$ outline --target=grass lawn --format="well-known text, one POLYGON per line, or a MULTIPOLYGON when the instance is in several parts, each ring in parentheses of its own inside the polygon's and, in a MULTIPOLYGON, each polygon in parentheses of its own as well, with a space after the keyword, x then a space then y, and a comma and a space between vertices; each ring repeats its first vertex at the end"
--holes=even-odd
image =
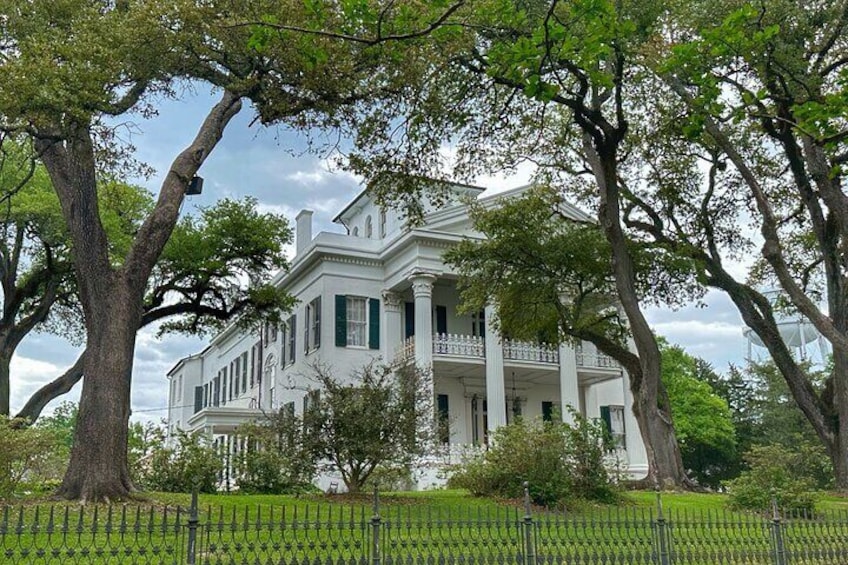
MULTIPOLYGON (((283 554, 287 563, 321 562, 354 565, 371 558, 374 531, 371 495, 319 495, 289 496, 220 494, 200 496, 200 525, 197 538, 198 563, 276 563, 283 554)), ((185 562, 189 494, 149 493, 146 501, 111 506, 89 506, 29 500, 24 506, 0 508, 0 561, 5 565, 49 565, 67 563, 123 564, 181 564, 185 562)), ((452 563, 471 556, 501 563, 511 563, 524 552, 523 506, 520 501, 497 501, 472 497, 465 492, 444 490, 412 493, 385 493, 380 495, 380 548, 397 562, 430 561, 452 563)), ((535 552, 563 563, 627 562, 651 563, 657 550, 656 499, 655 492, 626 492, 620 506, 582 505, 556 514, 533 508, 535 552)), ((728 511, 724 494, 662 493, 663 507, 669 523, 667 530, 679 565, 703 565, 714 563, 771 564, 772 524, 761 516, 728 511)), ((827 521, 800 521, 783 525, 787 548, 811 564, 848 563, 848 498, 824 496, 818 507, 830 516, 827 521)))

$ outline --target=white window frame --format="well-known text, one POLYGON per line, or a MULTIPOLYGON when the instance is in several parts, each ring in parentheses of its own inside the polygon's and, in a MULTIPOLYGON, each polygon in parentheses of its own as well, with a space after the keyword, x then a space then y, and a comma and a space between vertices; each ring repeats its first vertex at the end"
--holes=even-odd
POLYGON ((609 405, 610 417, 610 432, 614 446, 618 449, 626 449, 626 431, 624 406, 620 405, 609 405))
POLYGON ((381 210, 379 216, 379 235, 381 239, 386 238, 386 228, 387 218, 385 210, 381 210))
POLYGON ((370 239, 373 237, 373 230, 372 219, 370 215, 368 215, 365 220, 364 237, 370 239))
POLYGON ((306 341, 305 347, 307 355, 320 347, 321 315, 317 306, 321 300, 320 296, 310 301, 306 307, 305 335, 306 341))
POLYGON ((347 337, 346 346, 352 348, 368 348, 369 329, 368 324, 369 320, 368 299, 364 296, 346 296, 346 331, 347 337), (361 312, 362 314, 362 319, 354 319, 351 314, 356 312, 352 308, 352 304, 362 304, 361 312))

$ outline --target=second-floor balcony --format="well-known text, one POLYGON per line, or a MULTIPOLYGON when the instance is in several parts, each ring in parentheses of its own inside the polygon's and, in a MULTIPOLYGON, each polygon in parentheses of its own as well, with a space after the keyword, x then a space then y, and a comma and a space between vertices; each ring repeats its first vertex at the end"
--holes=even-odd
MULTIPOLYGON (((485 341, 483 337, 455 334, 438 334, 433 336, 432 351, 435 356, 455 357, 471 359, 485 359, 486 355, 485 341)), ((558 365, 560 361, 558 345, 504 339, 502 343, 504 360, 552 365, 558 365)), ((619 365, 614 359, 597 351, 593 347, 587 352, 582 346, 578 346, 576 352, 576 363, 579 368, 618 369, 619 365)), ((403 342, 398 353, 398 359, 410 359, 415 357, 415 337, 410 337, 403 342)))

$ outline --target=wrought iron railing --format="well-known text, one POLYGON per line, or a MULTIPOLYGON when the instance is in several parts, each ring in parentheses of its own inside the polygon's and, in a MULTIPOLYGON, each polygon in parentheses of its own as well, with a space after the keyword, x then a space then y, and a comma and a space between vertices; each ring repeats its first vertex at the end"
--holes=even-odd
POLYGON ((258 504, 242 509, 201 507, 194 494, 189 509, 121 506, 98 507, 38 506, 4 507, 0 512, 0 563, 11 565, 106 564, 171 565, 226 564, 381 565, 422 564, 461 565, 639 564, 648 565, 842 565, 848 562, 848 514, 838 513, 784 516, 775 511, 769 516, 712 511, 696 512, 666 512, 659 501, 656 509, 624 507, 578 515, 537 511, 531 508, 526 490, 524 507, 434 509, 424 503, 383 508, 376 492, 371 506, 342 504, 311 507, 302 502, 282 509, 258 504))

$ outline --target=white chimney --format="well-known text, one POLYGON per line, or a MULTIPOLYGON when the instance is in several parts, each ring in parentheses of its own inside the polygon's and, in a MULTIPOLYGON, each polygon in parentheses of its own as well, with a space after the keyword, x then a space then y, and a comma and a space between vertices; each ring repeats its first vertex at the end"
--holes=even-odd
POLYGON ((304 209, 300 211, 296 217, 296 253, 300 254, 303 249, 305 249, 312 240, 312 221, 313 211, 304 209))

